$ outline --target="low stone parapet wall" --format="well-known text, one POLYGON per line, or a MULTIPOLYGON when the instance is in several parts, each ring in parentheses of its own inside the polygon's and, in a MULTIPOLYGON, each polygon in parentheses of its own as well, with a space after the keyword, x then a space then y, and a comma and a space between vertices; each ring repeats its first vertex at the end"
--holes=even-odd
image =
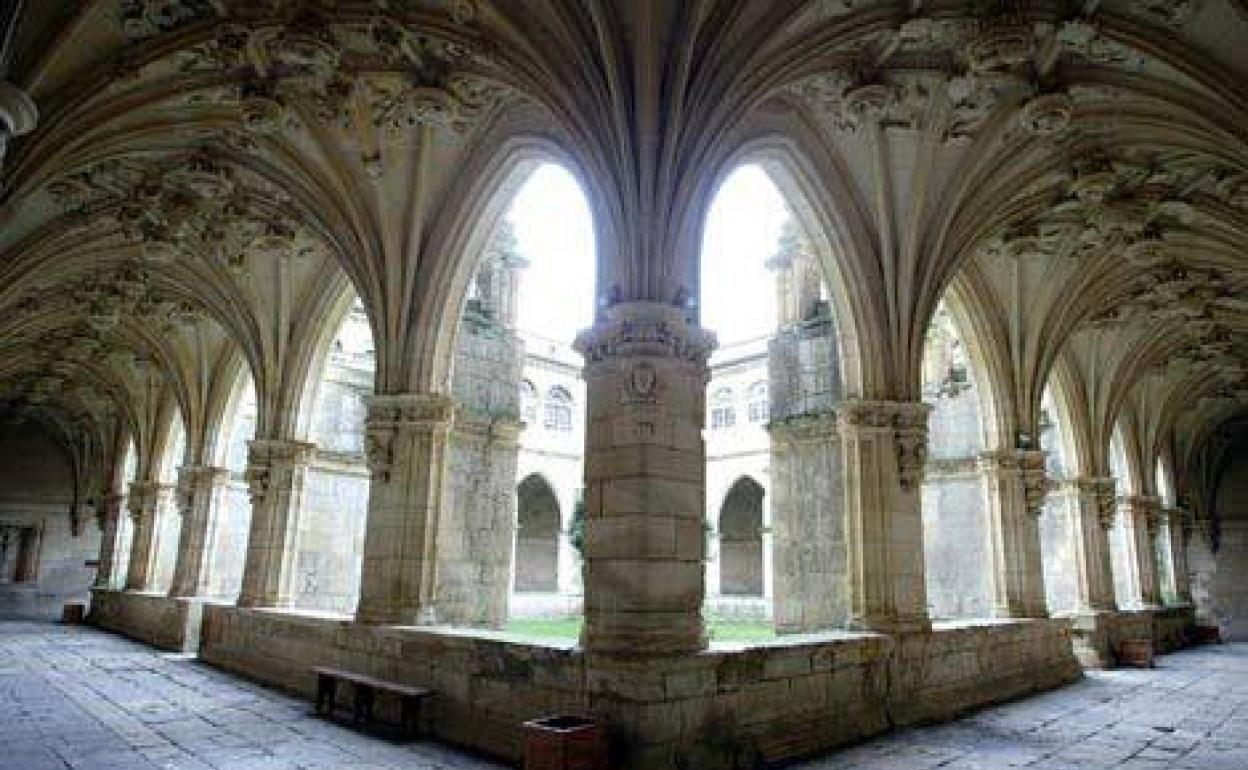
POLYGON ((161 594, 144 593, 111 589, 93 588, 88 620, 99 627, 116 632, 163 649, 193 652, 199 648, 204 600, 177 599, 161 594))
POLYGON ((1068 623, 1055 619, 947 625, 928 633, 896 637, 873 634, 822 634, 675 657, 586 655, 578 649, 536 645, 495 634, 436 628, 370 626, 285 612, 210 605, 205 608, 201 656, 211 664, 311 697, 315 684, 309 667, 328 664, 395 681, 428 687, 439 693, 430 706, 433 735, 516 762, 522 757, 522 721, 555 713, 590 714, 609 723, 617 746, 628 750, 616 758, 622 768, 730 767, 807 755, 900 725, 951 718, 970 709, 1062 684, 1081 676, 1071 651, 1068 623))

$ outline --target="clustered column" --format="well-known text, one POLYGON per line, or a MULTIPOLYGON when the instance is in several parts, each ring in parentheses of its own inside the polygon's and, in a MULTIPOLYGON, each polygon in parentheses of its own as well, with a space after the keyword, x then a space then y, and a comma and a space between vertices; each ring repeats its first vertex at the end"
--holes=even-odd
POLYGON ((1177 508, 1169 508, 1162 511, 1163 526, 1167 528, 1169 535, 1169 550, 1163 557, 1169 559, 1173 584, 1174 601, 1178 604, 1191 604, 1192 600, 1187 558, 1187 545, 1191 530, 1189 513, 1177 508))
POLYGON ((100 512, 102 533, 100 559, 94 583, 95 587, 112 589, 120 587, 124 577, 118 572, 120 550, 123 546, 123 536, 128 520, 123 508, 125 495, 111 494, 104 499, 100 512))
POLYGON ((372 480, 370 486, 359 603, 356 618, 363 622, 389 624, 435 623, 436 542, 444 487, 448 442, 455 409, 451 398, 438 394, 396 394, 371 396, 367 400, 367 454, 372 480))
POLYGON ((162 530, 160 517, 166 513, 171 486, 155 482, 133 482, 130 486, 128 504, 133 527, 133 539, 125 586, 127 590, 142 591, 151 590, 155 576, 155 563, 159 550, 159 534, 162 530))
POLYGON ((170 595, 183 598, 206 597, 211 593, 211 559, 215 549, 216 526, 215 519, 229 475, 228 469, 209 466, 188 466, 180 469, 177 493, 179 505, 182 511, 182 525, 174 574, 170 595))
POLYGON ((308 468, 315 451, 315 444, 291 440, 257 439, 249 442, 246 476, 252 505, 252 516, 238 606, 287 608, 293 606, 295 587, 295 568, 302 499, 308 468))
POLYGON ((1126 540, 1126 562, 1131 579, 1130 583, 1133 603, 1145 607, 1161 606, 1161 597, 1156 560, 1156 539, 1158 523, 1159 502, 1154 498, 1139 496, 1122 497, 1122 510, 1126 540))
POLYGON ((927 452, 927 418, 931 407, 920 402, 894 402, 847 400, 839 410, 839 429, 844 442, 848 560, 850 579, 849 625, 853 628, 883 632, 925 631, 931 627, 927 611, 921 511, 921 483, 927 452))
POLYGON ((1079 477, 1070 479, 1066 482, 1068 493, 1068 513, 1076 558, 1076 611, 1084 613, 1116 610, 1109 536, 1114 514, 1114 479, 1079 477))
POLYGON ((1035 618, 1047 616, 1038 522, 1046 492, 1044 452, 1023 450, 1001 450, 982 453, 978 459, 987 489, 994 592, 994 612, 999 618, 1035 618))
POLYGON ((584 647, 593 653, 678 653, 702 649, 707 644, 701 614, 704 591, 704 502, 705 450, 702 436, 709 356, 714 346, 713 336, 689 322, 680 308, 649 302, 631 302, 609 307, 604 320, 577 339, 576 348, 585 358, 588 411, 585 469, 587 490, 584 647))

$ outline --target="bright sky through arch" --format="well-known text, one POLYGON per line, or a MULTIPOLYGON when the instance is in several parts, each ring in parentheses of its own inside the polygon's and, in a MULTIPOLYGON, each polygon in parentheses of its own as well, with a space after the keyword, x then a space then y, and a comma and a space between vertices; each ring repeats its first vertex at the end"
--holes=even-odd
POLYGON ((517 325, 520 329, 570 344, 577 333, 591 325, 593 320, 596 257, 592 216, 583 192, 573 176, 560 165, 544 164, 522 185, 505 216, 513 225, 520 254, 531 262, 521 275, 517 325))
POLYGON ((775 277, 765 264, 776 253, 779 235, 790 214, 782 195, 762 169, 754 165, 744 165, 726 178, 712 201, 703 237, 701 263, 701 323, 716 333, 721 346, 771 334, 776 327, 775 277))

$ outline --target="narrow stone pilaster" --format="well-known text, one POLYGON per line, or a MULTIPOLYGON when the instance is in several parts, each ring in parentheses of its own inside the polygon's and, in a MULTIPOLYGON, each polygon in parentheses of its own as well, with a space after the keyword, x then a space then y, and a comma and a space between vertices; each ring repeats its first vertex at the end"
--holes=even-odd
POLYGON ((1113 525, 1113 479, 1077 477, 1066 481, 1068 513, 1076 560, 1076 612, 1116 611, 1108 530, 1113 525), (1110 503, 1107 507, 1101 503, 1107 489, 1110 503))
POLYGON ((182 513, 182 525, 170 595, 181 598, 206 597, 210 595, 212 555, 216 546, 216 517, 229 476, 229 469, 207 466, 188 466, 180 469, 177 491, 178 504, 182 513))
POLYGON ((1129 603, 1135 607, 1152 608, 1161 606, 1161 598, 1156 561, 1156 545, 1158 501, 1154 498, 1139 496, 1121 497, 1120 511, 1123 518, 1126 550, 1125 557, 1129 580, 1129 603))
POLYGON ((931 407, 920 402, 889 402, 853 400, 845 402, 839 410, 839 430, 843 439, 847 558, 850 591, 848 625, 852 628, 885 632, 925 631, 931 628, 927 610, 921 508, 922 475, 927 452, 927 418, 931 407))
POLYGON ((994 597, 993 608, 995 616, 1005 618, 1032 618, 1047 617, 1038 520, 1042 511, 1046 488, 1044 451, 998 450, 979 454, 979 465, 985 484, 989 522, 994 597))
POLYGON ((142 591, 151 590, 155 576, 156 559, 160 549, 159 536, 162 529, 160 519, 161 513, 167 513, 167 498, 173 488, 169 485, 153 482, 134 482, 130 484, 128 502, 130 516, 133 523, 133 538, 125 585, 127 590, 142 591))
POLYGON ((308 468, 315 451, 315 444, 291 440, 255 439, 248 444, 248 464, 245 472, 252 504, 252 513, 241 588, 238 604, 243 607, 291 607, 294 600, 294 574, 303 494, 308 468))
POLYGON ((367 456, 371 475, 359 602, 356 617, 360 622, 407 625, 436 622, 434 594, 436 583, 436 543, 444 489, 447 447, 454 411, 454 401, 442 394, 409 394, 375 395, 367 398, 367 456))
POLYGON ((715 343, 712 335, 688 322, 681 309, 659 303, 633 302, 611 306, 602 322, 576 339, 576 349, 585 357, 588 410, 585 468, 587 491, 584 648, 596 654, 678 653, 702 649, 707 645, 701 611, 704 594, 705 449, 703 439, 707 361, 715 343))
POLYGON ((110 495, 103 501, 100 511, 102 535, 98 567, 94 583, 95 587, 112 589, 119 588, 124 582, 124 576, 119 568, 122 562, 119 551, 126 546, 124 536, 129 524, 128 514, 123 510, 125 495, 110 495))
POLYGON ((834 411, 790 417, 771 422, 772 529, 774 553, 774 623, 778 633, 803 633, 845 626, 849 613, 843 447, 834 411))

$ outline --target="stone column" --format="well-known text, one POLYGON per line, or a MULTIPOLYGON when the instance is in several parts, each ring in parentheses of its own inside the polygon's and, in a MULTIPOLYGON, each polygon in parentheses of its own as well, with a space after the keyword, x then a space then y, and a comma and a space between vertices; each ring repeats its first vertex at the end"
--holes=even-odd
POLYGON ((1046 492, 1044 451, 998 450, 979 454, 979 466, 985 482, 989 520, 995 615, 1002 618, 1032 618, 1047 617, 1038 521, 1046 492))
POLYGON ((777 633, 804 633, 845 626, 849 613, 849 594, 847 578, 847 525, 845 511, 844 463, 835 412, 827 411, 774 420, 770 425, 773 505, 774 585, 773 619, 777 633))
POLYGON ((229 469, 207 466, 188 466, 180 469, 177 493, 179 506, 182 512, 182 526, 179 540, 177 557, 170 595, 178 598, 207 597, 211 591, 211 561, 216 545, 216 517, 229 476, 229 469))
POLYGON ((1121 499, 1121 512, 1124 517, 1127 550, 1125 555, 1130 577, 1132 603, 1142 607, 1153 608, 1162 605, 1156 565, 1156 550, 1155 541, 1158 523, 1157 518, 1158 505, 1156 499, 1140 496, 1127 496, 1121 499))
POLYGON ((604 319, 577 339, 576 348, 585 358, 588 411, 585 468, 587 492, 584 647, 592 653, 678 653, 703 649, 707 644, 701 611, 704 595, 705 450, 703 436, 708 359, 715 343, 712 335, 689 322, 680 308, 652 302, 629 302, 609 307, 604 319))
POLYGON ((921 483, 926 454, 928 405, 918 402, 894 402, 847 400, 840 409, 838 428, 843 439, 846 531, 850 596, 848 625, 852 628, 890 633, 930 630, 930 621, 927 612, 921 509, 921 483))
POLYGON ((160 517, 167 501, 163 499, 171 492, 170 485, 153 482, 134 482, 130 484, 128 501, 130 517, 133 523, 133 538, 125 585, 127 590, 142 591, 150 590, 155 576, 155 563, 159 550, 160 517))
POLYGON ((238 605, 242 607, 269 607, 284 608, 293 606, 295 586, 295 567, 303 491, 309 466, 315 452, 315 444, 291 440, 271 439, 256 439, 249 442, 247 468, 245 472, 252 504, 252 514, 238 605))
POLYGON ((1170 587, 1173 603, 1183 605, 1192 603, 1190 583, 1187 561, 1187 538, 1190 528, 1186 520, 1187 514, 1179 508, 1168 508, 1161 511, 1161 524, 1168 534, 1168 548, 1163 550, 1162 558, 1168 558, 1172 583, 1170 587))
POLYGON ((1076 560, 1076 612, 1116 611, 1109 541, 1109 531, 1113 523, 1113 479, 1104 479, 1079 477, 1066 480, 1068 513, 1076 560), (1103 506, 1102 501, 1107 488, 1110 505, 1103 506))
POLYGON ((104 499, 100 511, 102 536, 98 567, 94 587, 112 589, 120 587, 124 579, 118 568, 120 564, 119 549, 124 547, 123 540, 128 514, 123 511, 124 495, 113 494, 104 499))
MULTIPOLYGON (((456 412, 447 447, 442 509, 436 543, 436 586, 434 600, 438 622, 461 626, 501 628, 506 621, 515 542, 516 504, 516 471, 520 422, 513 417, 471 415, 462 403, 456 412)), ((511 380, 510 389, 515 392, 516 379, 511 380)))
POLYGON ((443 394, 413 394, 375 395, 367 398, 367 454, 371 477, 357 620, 362 622, 406 625, 435 622, 436 542, 444 488, 447 446, 454 412, 453 400, 443 394))

